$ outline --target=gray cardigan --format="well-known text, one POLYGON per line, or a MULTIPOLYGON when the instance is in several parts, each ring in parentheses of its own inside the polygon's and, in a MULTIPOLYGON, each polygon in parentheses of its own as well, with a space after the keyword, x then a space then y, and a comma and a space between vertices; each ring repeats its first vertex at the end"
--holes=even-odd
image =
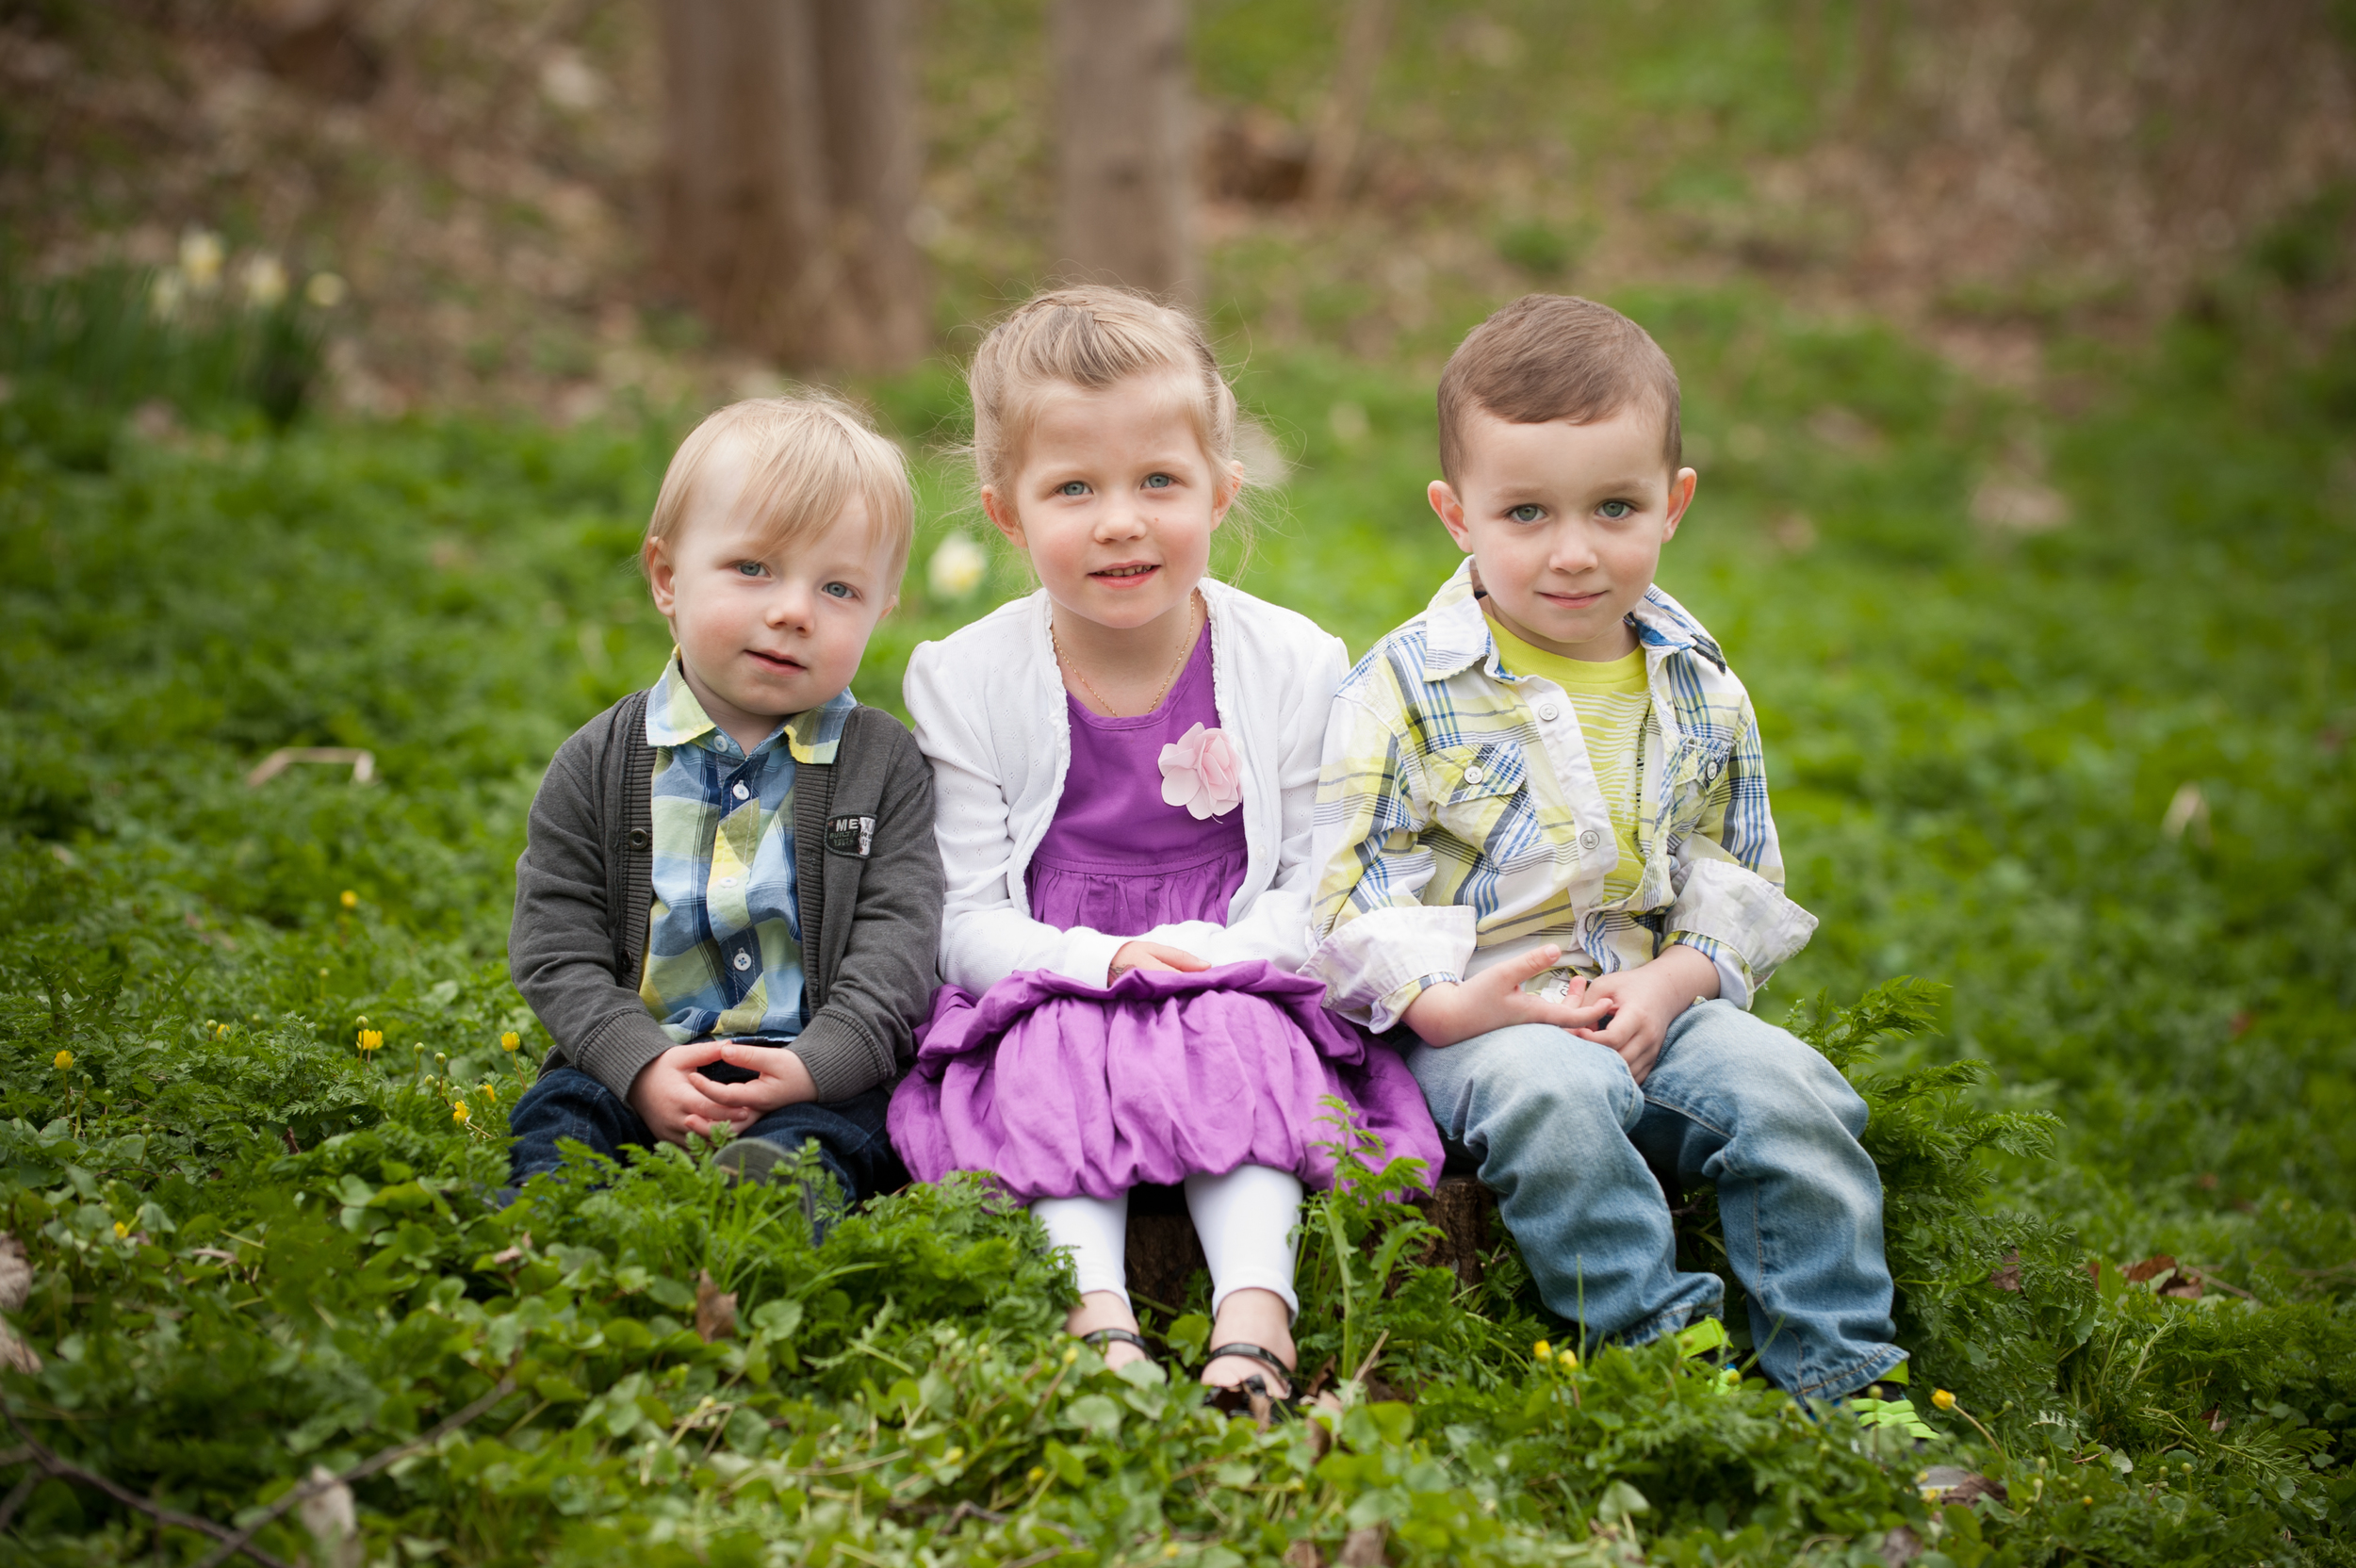
MULTIPOLYGON (((791 796, 808 1022, 791 1047, 803 1060, 824 1102, 840 1101, 895 1080, 913 1057, 912 1029, 925 1015, 936 982, 944 884, 934 833, 933 774, 908 731, 889 714, 862 705, 848 714, 833 764, 797 766, 791 796)), ((558 752, 532 802, 510 939, 512 978, 556 1042, 542 1070, 569 1064, 626 1098, 640 1070, 673 1044, 638 996, 652 897, 650 787, 654 752, 645 740, 646 692, 627 696, 577 731, 558 752)))

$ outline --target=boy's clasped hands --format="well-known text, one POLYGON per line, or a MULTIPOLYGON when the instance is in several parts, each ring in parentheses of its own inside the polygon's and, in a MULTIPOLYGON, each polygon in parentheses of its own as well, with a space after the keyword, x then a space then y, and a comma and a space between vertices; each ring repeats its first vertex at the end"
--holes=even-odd
POLYGON ((1669 947, 1650 963, 1587 980, 1574 976, 1560 999, 1521 988, 1562 961, 1561 946, 1549 943, 1485 969, 1462 981, 1432 985, 1406 1007, 1401 1020, 1429 1045, 1441 1048, 1516 1024, 1544 1024, 1562 1028, 1618 1053, 1640 1086, 1645 1080, 1661 1052, 1669 1024, 1693 1002, 1716 997, 1720 981, 1715 964, 1698 950, 1679 944, 1669 947))
POLYGON ((819 1094, 810 1072, 799 1054, 775 1046, 729 1038, 706 1040, 672 1047, 645 1068, 632 1084, 628 1101, 658 1139, 682 1145, 690 1133, 706 1138, 724 1124, 739 1134, 770 1112, 787 1105, 815 1101, 819 1094), (700 1070, 717 1064, 744 1069, 759 1075, 744 1082, 724 1083, 704 1075, 700 1070))

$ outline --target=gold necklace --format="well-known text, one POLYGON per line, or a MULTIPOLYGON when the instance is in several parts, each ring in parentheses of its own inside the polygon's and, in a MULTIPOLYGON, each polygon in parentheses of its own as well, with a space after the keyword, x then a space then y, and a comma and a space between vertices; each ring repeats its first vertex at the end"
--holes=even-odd
MULTIPOLYGON (((1149 714, 1158 710, 1190 657, 1199 637, 1194 612, 1196 601, 1194 596, 1189 596, 1188 633, 1178 657, 1153 701, 1142 713, 1149 714)), ((1051 612, 1050 626, 1051 647, 1059 665, 1078 680, 1084 690, 1108 716, 1143 716, 1119 714, 1112 704, 1102 695, 1074 662, 1062 656, 1051 612)))

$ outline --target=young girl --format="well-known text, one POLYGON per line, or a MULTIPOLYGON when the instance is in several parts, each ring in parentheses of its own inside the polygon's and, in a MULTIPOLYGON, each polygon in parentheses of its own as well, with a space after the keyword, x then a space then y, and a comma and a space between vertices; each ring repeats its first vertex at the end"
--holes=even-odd
POLYGON ((1145 1354, 1124 1284, 1126 1195, 1137 1183, 1182 1184, 1212 1274, 1215 1324, 1203 1382, 1236 1394, 1290 1395, 1295 1227, 1304 1182, 1331 1182, 1333 1095, 1397 1153, 1440 1163, 1433 1123, 1399 1057, 1323 1009, 1321 988, 1293 972, 1307 955, 1311 815, 1329 701, 1348 663, 1342 644, 1303 618, 1205 577, 1211 540, 1241 490, 1235 399, 1200 331, 1181 314, 1120 289, 1087 287, 1039 295, 988 335, 970 371, 982 503, 993 524, 1030 558, 1042 587, 911 657, 905 697, 935 775, 946 884, 941 992, 889 1112, 893 1143, 920 1181, 963 1169, 993 1172, 1072 1253, 1083 1298, 1067 1324, 1120 1364, 1145 1354))

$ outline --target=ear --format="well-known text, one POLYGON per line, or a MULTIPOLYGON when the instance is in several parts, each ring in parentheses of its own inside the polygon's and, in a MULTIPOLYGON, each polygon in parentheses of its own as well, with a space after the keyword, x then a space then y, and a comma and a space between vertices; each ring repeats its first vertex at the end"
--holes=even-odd
POLYGON ((1446 480, 1434 480, 1428 485, 1427 500, 1459 548, 1469 555, 1474 548, 1461 498, 1446 480))
POLYGON ((673 616, 676 600, 676 567, 670 556, 667 540, 649 538, 642 546, 642 563, 657 612, 668 621, 673 616))
POLYGON ((1228 465, 1215 500, 1212 524, 1214 531, 1221 524, 1238 497, 1245 482, 1246 473, 1244 465, 1239 459, 1228 465))
POLYGON ((994 485, 983 485, 980 494, 981 502, 986 514, 994 527, 1017 548, 1027 549, 1027 544, 1018 513, 1000 494, 994 485))
POLYGON ((1685 513, 1690 506, 1697 486, 1697 473, 1693 467, 1685 467, 1677 471, 1671 483, 1662 538, 1664 543, 1674 536, 1685 513))

